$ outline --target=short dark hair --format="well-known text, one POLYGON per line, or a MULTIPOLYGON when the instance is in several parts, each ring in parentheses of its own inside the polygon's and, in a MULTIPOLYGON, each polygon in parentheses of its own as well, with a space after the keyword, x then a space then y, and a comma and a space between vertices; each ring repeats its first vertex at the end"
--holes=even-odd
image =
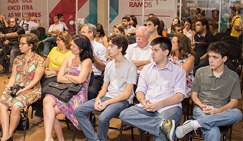
POLYGON ((237 14, 241 14, 241 10, 240 6, 232 5, 234 6, 230 6, 230 9, 233 11, 239 13, 237 14))
POLYGON ((129 16, 125 16, 121 18, 124 19, 128 21, 130 21, 130 17, 129 16))
POLYGON ((206 30, 209 31, 209 25, 208 20, 204 19, 199 19, 195 22, 202 22, 200 23, 204 26, 206 26, 206 30))
POLYGON ((151 46, 159 44, 161 49, 164 51, 167 50, 169 50, 169 54, 171 52, 172 44, 170 40, 171 39, 169 39, 165 37, 158 37, 154 39, 153 39, 150 44, 151 46))
POLYGON ((147 22, 150 21, 154 24, 155 27, 157 25, 158 26, 157 31, 160 36, 161 32, 162 34, 161 25, 159 18, 155 17, 151 17, 146 20, 147 22))
POLYGON ((19 37, 19 42, 21 38, 26 38, 26 43, 27 41, 28 45, 32 45, 31 51, 33 52, 36 51, 38 45, 37 45, 39 40, 37 36, 36 35, 32 33, 27 33, 29 34, 21 34, 19 37))
POLYGON ((57 15, 56 13, 57 18, 59 19, 64 16, 62 13, 58 13, 57 15))
POLYGON ((172 26, 172 29, 175 33, 176 27, 181 27, 183 30, 183 26, 180 24, 178 23, 172 26))
POLYGON ((94 62, 94 58, 93 53, 92 46, 90 41, 89 38, 84 35, 80 35, 76 37, 73 41, 79 48, 80 52, 79 57, 80 55, 80 60, 81 62, 86 59, 88 59, 88 58, 92 60, 92 62, 94 62))
POLYGON ((228 48, 227 46, 229 45, 223 41, 216 41, 218 42, 211 43, 208 48, 208 52, 212 52, 220 54, 222 57, 227 56, 228 48))
POLYGON ((117 46, 119 47, 117 48, 122 48, 122 54, 125 55, 126 54, 126 50, 128 46, 128 40, 126 36, 122 35, 112 35, 109 39, 110 42, 111 40, 112 44, 113 44, 117 46))

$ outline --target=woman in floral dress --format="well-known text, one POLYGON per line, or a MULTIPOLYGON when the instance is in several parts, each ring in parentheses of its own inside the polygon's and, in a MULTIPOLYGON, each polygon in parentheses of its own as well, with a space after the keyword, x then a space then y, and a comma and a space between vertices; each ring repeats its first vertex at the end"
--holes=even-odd
POLYGON ((36 101, 40 98, 41 92, 40 80, 44 73, 44 59, 34 52, 37 47, 38 37, 31 33, 29 34, 25 34, 20 37, 19 45, 22 55, 17 56, 14 61, 12 69, 12 73, 8 84, 7 84, 5 89, 0 100, 0 117, 2 125, 2 136, 1 141, 9 141, 13 140, 12 138, 14 131, 19 123, 20 117, 20 113, 21 109, 22 109, 36 101), (13 85, 18 85, 24 87, 17 92, 15 96, 10 96, 11 92, 10 87, 15 86, 13 85), (11 108, 11 114, 9 118, 8 109, 11 108))
POLYGON ((181 34, 183 35, 175 35, 172 39, 172 45, 171 56, 170 54, 169 60, 173 63, 178 65, 183 68, 186 72, 187 76, 187 92, 186 97, 189 98, 191 93, 190 93, 192 85, 192 82, 194 78, 193 73, 194 61, 195 59, 194 54, 191 47, 191 42, 189 38, 185 35, 181 34))
POLYGON ((47 94, 44 99, 43 105, 44 107, 44 115, 45 137, 45 141, 53 141, 51 134, 53 128, 57 135, 58 141, 64 141, 62 130, 59 122, 55 115, 62 113, 73 123, 76 128, 80 129, 80 127, 77 120, 73 114, 74 109, 87 101, 87 97, 89 81, 92 68, 93 54, 90 41, 86 36, 82 35, 72 41, 71 51, 74 56, 66 58, 59 71, 57 77, 57 81, 63 83, 73 83, 80 84, 81 90, 75 95, 66 103, 61 101, 51 94, 47 94))

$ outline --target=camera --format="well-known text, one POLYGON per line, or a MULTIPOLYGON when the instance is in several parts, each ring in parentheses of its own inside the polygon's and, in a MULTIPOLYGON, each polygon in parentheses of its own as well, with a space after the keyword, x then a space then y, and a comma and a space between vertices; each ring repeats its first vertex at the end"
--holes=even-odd
POLYGON ((21 89, 25 87, 18 85, 13 85, 15 86, 11 86, 10 89, 11 93, 10 94, 13 98, 16 97, 16 93, 21 89))

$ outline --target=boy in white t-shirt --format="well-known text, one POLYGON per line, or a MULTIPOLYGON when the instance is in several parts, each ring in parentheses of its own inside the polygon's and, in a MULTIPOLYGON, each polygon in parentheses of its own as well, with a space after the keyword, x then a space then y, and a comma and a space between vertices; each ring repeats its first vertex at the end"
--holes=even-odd
POLYGON ((98 96, 94 99, 88 101, 74 111, 74 114, 79 122, 83 132, 87 138, 87 140, 100 140, 104 141, 107 140, 107 134, 109 127, 109 121, 114 117, 119 116, 121 111, 129 106, 129 103, 133 96, 133 86, 136 82, 137 78, 136 67, 134 64, 124 57, 124 55, 128 45, 128 41, 126 37, 117 35, 112 36, 109 42, 108 51, 109 55, 114 59, 106 65, 104 76, 104 82, 102 88, 99 92, 98 96), (96 134, 92 125, 88 117, 89 113, 93 113, 96 111, 102 112, 99 116, 98 123, 98 134, 96 134))

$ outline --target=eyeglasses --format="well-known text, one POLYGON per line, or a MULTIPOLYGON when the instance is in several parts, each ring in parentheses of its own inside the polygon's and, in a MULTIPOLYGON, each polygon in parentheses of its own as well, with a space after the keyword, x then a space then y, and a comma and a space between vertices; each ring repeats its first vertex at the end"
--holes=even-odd
POLYGON ((27 43, 20 42, 19 45, 22 46, 26 44, 29 44, 27 43))

